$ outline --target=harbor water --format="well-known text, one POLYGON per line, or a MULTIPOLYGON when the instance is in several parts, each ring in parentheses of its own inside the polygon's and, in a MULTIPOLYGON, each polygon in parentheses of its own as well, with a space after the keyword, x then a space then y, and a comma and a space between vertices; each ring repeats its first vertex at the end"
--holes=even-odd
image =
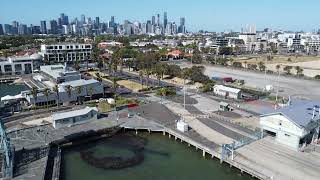
POLYGON ((20 93, 20 92, 28 89, 26 85, 22 84, 0 84, 0 98, 5 96, 8 95, 16 95, 20 93))
POLYGON ((193 180, 197 179, 202 180, 211 180, 215 179, 220 180, 238 180, 252 179, 250 176, 241 174, 239 170, 231 168, 225 164, 220 164, 219 160, 209 157, 203 158, 201 152, 196 150, 194 147, 190 147, 186 144, 156 133, 151 134, 145 133, 140 133, 136 138, 134 134, 130 136, 124 135, 117 135, 111 138, 100 140, 100 141, 69 148, 63 150, 62 161, 62 168, 61 177, 65 180, 86 180, 90 179, 95 180, 105 180, 105 179, 120 180, 193 180), (112 163, 113 159, 117 163, 112 163))

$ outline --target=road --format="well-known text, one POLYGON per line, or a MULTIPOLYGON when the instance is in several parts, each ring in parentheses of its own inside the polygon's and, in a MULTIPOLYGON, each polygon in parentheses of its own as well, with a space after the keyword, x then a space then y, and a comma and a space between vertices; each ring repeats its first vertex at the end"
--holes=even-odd
MULTIPOLYGON (((278 76, 270 74, 265 75, 264 73, 253 72, 249 71, 243 71, 243 70, 220 67, 210 65, 206 65, 204 73, 210 77, 214 76, 223 77, 231 77, 235 79, 241 79, 245 80, 246 85, 249 86, 258 88, 263 89, 267 85, 272 85, 276 89, 278 82, 278 76)), ((320 100, 320 82, 309 80, 305 80, 289 77, 280 76, 279 81, 279 95, 287 97, 290 96, 293 98, 303 98, 315 100, 320 100)), ((182 63, 178 65, 182 67, 190 67, 192 64, 182 63)))

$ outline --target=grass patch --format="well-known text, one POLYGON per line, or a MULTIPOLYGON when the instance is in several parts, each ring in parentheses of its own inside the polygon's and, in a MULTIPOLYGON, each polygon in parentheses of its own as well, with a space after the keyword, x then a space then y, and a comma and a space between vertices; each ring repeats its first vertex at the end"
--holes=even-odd
POLYGON ((123 86, 135 92, 140 92, 142 89, 147 88, 149 87, 147 86, 143 86, 142 88, 142 85, 138 83, 128 80, 120 80, 116 82, 119 84, 117 85, 123 86))

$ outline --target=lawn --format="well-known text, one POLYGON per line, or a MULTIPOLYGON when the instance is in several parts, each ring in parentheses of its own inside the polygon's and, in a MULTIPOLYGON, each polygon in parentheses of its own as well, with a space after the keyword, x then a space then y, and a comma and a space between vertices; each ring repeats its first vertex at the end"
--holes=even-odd
MULTIPOLYGON (((121 80, 117 81, 117 83, 118 85, 123 86, 135 92, 139 92, 142 88, 142 85, 139 83, 134 82, 129 80, 121 80)), ((145 86, 144 84, 143 88, 147 88, 149 86, 145 86)))

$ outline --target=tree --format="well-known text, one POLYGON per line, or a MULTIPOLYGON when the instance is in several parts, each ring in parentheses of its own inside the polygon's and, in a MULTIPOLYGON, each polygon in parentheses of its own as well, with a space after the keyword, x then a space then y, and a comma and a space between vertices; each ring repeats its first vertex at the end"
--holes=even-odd
POLYGON ((53 92, 57 93, 56 94, 57 102, 57 106, 59 106, 60 102, 59 104, 60 99, 59 92, 59 86, 56 84, 53 88, 53 92))
POLYGON ((67 94, 68 94, 69 99, 71 99, 73 87, 70 85, 66 85, 68 86, 65 86, 67 94))
POLYGON ((82 102, 80 102, 82 90, 82 86, 77 86, 76 89, 78 96, 78 102, 79 104, 82 102))
POLYGON ((242 68, 242 63, 240 62, 233 62, 232 66, 236 68, 242 68))
POLYGON ((202 62, 202 58, 200 54, 198 53, 194 53, 191 59, 191 63, 197 64, 201 64, 202 62))
POLYGON ((98 73, 95 73, 96 77, 99 82, 102 82, 103 80, 103 79, 100 74, 101 73, 96 72, 98 73))
POLYGON ((296 74, 298 76, 302 76, 303 74, 303 69, 299 66, 295 66, 296 74))
POLYGON ((258 64, 258 67, 260 71, 265 71, 266 67, 264 63, 265 62, 260 61, 258 64))
POLYGON ((49 88, 45 88, 43 92, 46 98, 47 101, 46 104, 48 110, 48 102, 49 100, 48 99, 51 92, 51 90, 49 88))
POLYGON ((143 90, 143 76, 144 74, 142 70, 140 70, 139 73, 139 75, 141 83, 142 88, 143 90))
POLYGON ((87 92, 90 97, 90 102, 92 100, 93 92, 94 94, 94 89, 91 85, 88 90, 87 88, 87 92))
POLYGON ((113 91, 115 95, 116 94, 117 86, 118 88, 117 79, 114 77, 110 80, 112 80, 113 91))
POLYGON ((219 48, 219 54, 222 55, 232 55, 233 51, 233 48, 231 47, 223 47, 219 48))
POLYGON ((34 105, 36 108, 36 104, 38 95, 38 88, 36 87, 32 87, 31 92, 32 97, 33 95, 34 101, 34 105))
POLYGON ((287 73, 285 74, 289 74, 287 75, 291 74, 291 72, 292 66, 286 66, 282 69, 287 73))
POLYGON ((248 69, 253 70, 257 70, 257 65, 255 64, 248 64, 248 69))
POLYGON ((279 71, 281 67, 281 65, 277 64, 279 65, 276 65, 277 72, 279 72, 279 71))
POLYGON ((182 69, 181 73, 181 77, 182 77, 184 81, 184 86, 185 84, 186 79, 190 78, 191 73, 191 69, 187 68, 183 68, 185 69, 182 69))

